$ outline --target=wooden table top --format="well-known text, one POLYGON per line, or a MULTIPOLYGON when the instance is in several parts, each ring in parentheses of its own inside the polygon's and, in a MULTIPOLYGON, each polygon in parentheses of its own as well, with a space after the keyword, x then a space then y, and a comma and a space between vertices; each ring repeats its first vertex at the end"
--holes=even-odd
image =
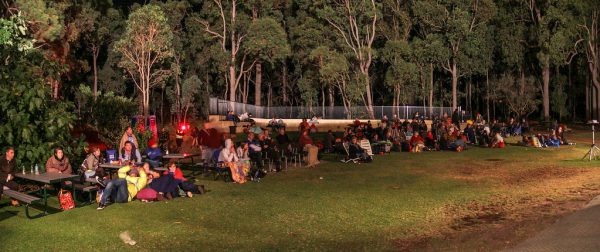
POLYGON ((74 179, 79 178, 79 175, 70 174, 56 173, 51 173, 45 172, 47 173, 42 173, 38 175, 29 173, 30 174, 15 173, 15 177, 28 180, 39 182, 47 184, 52 184, 74 179))

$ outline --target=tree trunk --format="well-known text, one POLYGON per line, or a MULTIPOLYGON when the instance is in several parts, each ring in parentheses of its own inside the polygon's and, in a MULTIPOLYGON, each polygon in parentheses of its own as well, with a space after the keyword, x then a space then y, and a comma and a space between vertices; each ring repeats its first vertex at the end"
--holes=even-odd
POLYGON ((262 83, 262 65, 259 61, 257 64, 256 62, 255 68, 256 72, 255 73, 255 105, 257 106, 261 106, 261 99, 262 93, 261 95, 262 83))
POLYGON ((429 103, 430 109, 429 107, 430 113, 430 117, 433 118, 433 108, 434 90, 434 66, 432 62, 430 65, 430 86, 429 99, 429 103))
POLYGON ((97 64, 97 60, 99 52, 99 48, 95 46, 92 48, 93 64, 93 70, 94 78, 93 91, 94 101, 98 100, 97 99, 98 89, 98 83, 97 64))
POLYGON ((591 84, 589 80, 589 76, 586 77, 585 90, 585 120, 588 121, 591 119, 590 112, 590 104, 591 106, 590 99, 590 92, 591 84))
POLYGON ((236 73, 235 66, 234 64, 230 64, 229 69, 229 87, 230 85, 229 91, 230 109, 235 112, 234 105, 235 100, 236 102, 236 95, 237 87, 235 82, 236 78, 236 73))
POLYGON ((550 68, 548 65, 543 67, 542 71, 543 83, 543 89, 542 93, 543 97, 543 110, 544 114, 543 114, 545 122, 550 120, 550 96, 549 92, 550 72, 550 68))
POLYGON ((366 96, 367 110, 369 118, 374 119, 375 119, 373 104, 372 92, 370 82, 370 77, 368 71, 368 69, 364 69, 366 70, 363 70, 363 77, 365 82, 366 92, 366 96))
POLYGON ((330 85, 327 90, 328 90, 329 104, 329 113, 328 117, 330 118, 334 118, 333 117, 335 102, 332 86, 330 85))
POLYGON ((489 75, 489 71, 486 71, 486 98, 487 116, 487 121, 489 124, 490 120, 490 94, 489 75))
POLYGON ((282 90, 281 90, 283 98, 282 96, 282 99, 283 105, 288 105, 289 100, 288 99, 288 92, 287 94, 288 86, 288 75, 287 62, 284 62, 282 69, 282 90))
POLYGON ((458 109, 456 108, 458 107, 457 100, 457 91, 458 75, 458 71, 456 62, 454 62, 453 61, 451 70, 452 80, 452 110, 458 109))

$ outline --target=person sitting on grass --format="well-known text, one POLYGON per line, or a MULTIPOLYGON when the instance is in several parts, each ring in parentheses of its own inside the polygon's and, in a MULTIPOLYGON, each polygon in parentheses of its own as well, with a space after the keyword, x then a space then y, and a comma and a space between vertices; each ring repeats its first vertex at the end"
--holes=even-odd
POLYGON ((453 151, 460 152, 466 149, 466 144, 462 139, 461 137, 456 138, 455 136, 454 139, 454 140, 449 143, 448 149, 453 151))
POLYGON ((161 157, 163 156, 162 152, 157 141, 153 138, 148 141, 148 147, 146 150, 146 156, 148 157, 145 162, 148 162, 152 168, 155 168, 159 166, 161 157))
POLYGON ((413 135, 410 140, 411 152, 415 153, 422 152, 425 147, 425 143, 424 145, 425 140, 420 135, 418 131, 415 131, 413 135))
POLYGON ((68 158, 64 154, 62 147, 56 147, 54 150, 54 154, 47 160, 46 165, 46 172, 53 173, 58 173, 71 174, 72 172, 72 168, 68 158))
MULTIPOLYGON (((16 191, 19 189, 19 185, 14 180, 14 174, 17 169, 16 160, 14 160, 15 152, 14 147, 7 147, 4 156, 0 157, 0 198, 4 191, 9 189, 16 191)), ((17 207, 15 206, 19 206, 19 202, 15 199, 11 199, 11 205, 17 207)))
POLYGON ((474 128, 472 124, 472 121, 469 120, 466 127, 463 132, 466 136, 469 143, 471 144, 475 144, 476 142, 476 136, 474 128))
POLYGON ((172 174, 175 180, 178 184, 180 189, 184 191, 188 197, 193 197, 193 194, 202 194, 206 191, 204 185, 196 185, 185 178, 181 169, 177 167, 175 163, 172 162, 167 165, 168 171, 166 171, 162 174, 165 175, 172 174))
POLYGON ((493 137, 489 146, 491 148, 503 148, 505 147, 505 143, 503 138, 500 133, 501 132, 496 132, 493 137))
POLYGON ((141 157, 138 150, 134 148, 134 147, 132 143, 128 141, 127 140, 121 152, 121 155, 120 159, 122 163, 125 163, 129 161, 140 163, 141 163, 141 157))
POLYGON ((326 153, 330 153, 333 152, 335 144, 335 140, 336 138, 332 130, 328 130, 326 137, 325 135, 324 144, 324 150, 326 153))
POLYGON ((126 203, 132 201, 138 192, 146 186, 147 182, 147 173, 142 169, 135 169, 135 167, 129 166, 124 166, 118 170, 118 178, 109 181, 106 186, 102 194, 97 210, 101 210, 105 208, 109 202, 109 199, 116 203, 126 203))
POLYGON ((545 145, 548 147, 558 147, 561 145, 559 140, 556 134, 556 131, 554 130, 552 130, 552 133, 547 137, 549 138, 545 141, 545 145))
POLYGON ((349 151, 349 155, 350 159, 355 159, 357 158, 361 160, 369 160, 370 158, 366 152, 358 143, 357 137, 352 137, 351 141, 348 144, 349 151))
POLYGON ((557 139, 559 140, 561 145, 570 145, 573 143, 570 143, 567 139, 565 135, 565 129, 564 125, 560 125, 557 130, 556 135, 557 139))
POLYGON ((438 149, 437 143, 436 139, 433 134, 432 131, 427 131, 425 139, 425 146, 430 150, 434 150, 438 149))

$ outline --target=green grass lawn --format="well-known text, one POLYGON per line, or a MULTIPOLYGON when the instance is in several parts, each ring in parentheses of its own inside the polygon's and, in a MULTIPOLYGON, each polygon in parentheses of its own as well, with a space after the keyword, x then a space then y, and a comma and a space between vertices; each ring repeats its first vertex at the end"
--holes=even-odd
POLYGON ((196 182, 205 184, 210 193, 192 198, 180 198, 169 202, 114 204, 99 212, 92 205, 31 220, 24 217, 24 208, 0 207, 0 251, 75 251, 82 248, 94 250, 170 250, 175 251, 272 250, 336 250, 394 250, 394 241, 411 236, 436 232, 447 227, 451 217, 445 213, 448 205, 463 206, 473 201, 488 201, 498 190, 498 183, 493 176, 472 180, 453 176, 453 171, 464 166, 486 164, 484 159, 502 159, 508 170, 518 170, 545 165, 538 160, 568 169, 572 167, 588 166, 587 162, 573 161, 585 152, 585 145, 565 149, 558 156, 555 150, 541 150, 511 146, 502 150, 474 148, 461 153, 437 152, 416 154, 400 153, 376 157, 374 162, 369 164, 344 164, 335 161, 335 156, 326 157, 329 161, 314 168, 291 168, 286 173, 270 174, 259 183, 249 182, 242 185, 202 178, 196 182), (129 231, 138 244, 134 246, 125 245, 117 236, 124 231, 129 231))

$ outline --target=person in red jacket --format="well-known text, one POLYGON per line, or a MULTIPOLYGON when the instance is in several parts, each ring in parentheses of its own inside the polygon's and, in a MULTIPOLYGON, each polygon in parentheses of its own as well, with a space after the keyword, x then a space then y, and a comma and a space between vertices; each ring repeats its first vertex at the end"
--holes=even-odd
POLYGON ((419 152, 423 151, 422 150, 425 146, 424 144, 425 140, 420 135, 418 131, 415 131, 413 135, 410 140, 411 151, 414 153, 419 152))
POLYGON ((309 135, 307 130, 306 130, 302 132, 302 136, 299 138, 299 142, 302 148, 306 145, 311 144, 311 145, 313 144, 313 140, 312 139, 309 135))

